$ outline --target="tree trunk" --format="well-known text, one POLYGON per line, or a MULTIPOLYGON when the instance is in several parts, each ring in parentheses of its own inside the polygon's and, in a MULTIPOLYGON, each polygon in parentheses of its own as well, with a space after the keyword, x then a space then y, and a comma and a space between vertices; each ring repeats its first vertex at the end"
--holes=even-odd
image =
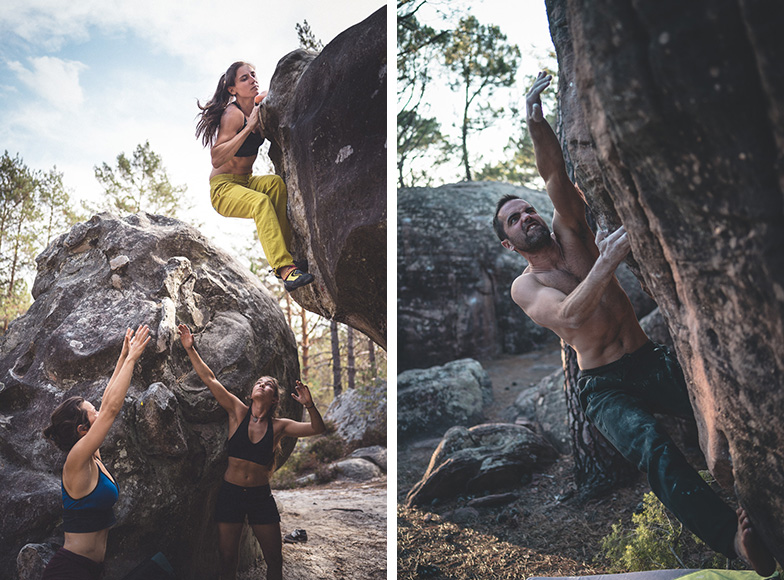
POLYGON ((16 238, 14 244, 13 256, 10 273, 10 277, 7 295, 10 300, 14 295, 14 289, 16 281, 16 275, 19 258, 19 247, 21 244, 21 235, 23 223, 20 219, 18 224, 16 238))
POLYGON ((615 487, 631 483, 638 475, 636 468, 622 457, 617 451, 586 418, 579 404, 577 388, 577 377, 579 370, 576 353, 569 345, 562 341, 562 358, 565 377, 564 385, 567 405, 575 474, 575 481, 580 495, 584 500, 601 496, 615 487))
POLYGON ((466 97, 462 129, 462 153, 464 166, 466 174, 466 181, 472 181, 472 177, 470 167, 467 147, 468 121, 468 109, 470 104, 470 100, 468 96, 469 88, 469 83, 468 79, 465 79, 466 83, 466 97))
POLYGON ((356 372, 354 350, 354 343, 353 328, 349 326, 347 328, 347 388, 350 390, 355 388, 355 376, 356 372))
POLYGON ((290 328, 292 327, 292 308, 291 306, 292 302, 291 297, 289 292, 285 292, 286 310, 286 317, 287 323, 290 328))
POLYGON ((309 350, 310 346, 309 339, 309 335, 307 325, 307 311, 303 308, 301 308, 301 342, 300 342, 302 361, 301 377, 302 382, 308 383, 309 365, 309 350))
POLYGON ((370 375, 371 383, 375 385, 377 377, 377 368, 375 352, 374 345, 375 344, 372 339, 368 338, 367 340, 368 346, 368 358, 370 370, 370 375))
POLYGON ((330 325, 332 353, 333 373, 333 391, 334 397, 338 397, 342 393, 341 370, 341 363, 338 330, 338 324, 335 320, 331 320, 330 325))

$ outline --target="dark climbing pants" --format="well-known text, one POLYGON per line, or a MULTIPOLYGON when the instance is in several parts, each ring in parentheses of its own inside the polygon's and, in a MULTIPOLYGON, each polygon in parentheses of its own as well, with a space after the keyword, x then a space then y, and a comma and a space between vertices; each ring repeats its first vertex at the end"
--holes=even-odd
POLYGON ((733 541, 737 527, 737 517, 733 509, 723 502, 691 466, 655 417, 653 413, 668 414, 686 418, 694 418, 682 371, 676 359, 662 346, 650 342, 641 348, 608 365, 580 372, 578 382, 580 404, 586 416, 622 455, 646 474, 652 490, 664 505, 690 530, 714 550, 730 557, 735 557, 733 541))

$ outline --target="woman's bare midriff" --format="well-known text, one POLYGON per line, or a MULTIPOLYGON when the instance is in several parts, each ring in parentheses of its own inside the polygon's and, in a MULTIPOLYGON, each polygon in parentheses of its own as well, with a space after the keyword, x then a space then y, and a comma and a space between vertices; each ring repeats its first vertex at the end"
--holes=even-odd
POLYGON ((105 558, 109 528, 95 532, 79 533, 65 532, 63 548, 71 552, 88 558, 96 562, 103 562, 105 558))
POLYGON ((210 174, 210 179, 218 175, 225 174, 233 174, 238 175, 251 174, 252 172, 253 165, 257 156, 254 156, 248 157, 234 157, 228 162, 217 168, 213 168, 210 174))
POLYGON ((227 469, 224 475, 224 480, 232 484, 244 487, 252 487, 268 485, 271 473, 271 469, 265 466, 249 461, 229 456, 227 469))

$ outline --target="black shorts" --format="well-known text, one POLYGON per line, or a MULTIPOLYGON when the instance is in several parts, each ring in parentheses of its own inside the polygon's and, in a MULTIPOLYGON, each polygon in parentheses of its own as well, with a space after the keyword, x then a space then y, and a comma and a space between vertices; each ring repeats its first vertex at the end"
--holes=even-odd
POLYGON ((280 522, 280 516, 269 485, 254 487, 243 487, 232 484, 223 480, 219 489, 216 505, 215 518, 217 522, 226 523, 243 523, 247 514, 249 525, 272 524, 280 522))
POLYGON ((79 555, 62 548, 60 548, 51 559, 43 573, 42 580, 96 580, 101 577, 103 569, 103 563, 96 562, 84 556, 79 555))

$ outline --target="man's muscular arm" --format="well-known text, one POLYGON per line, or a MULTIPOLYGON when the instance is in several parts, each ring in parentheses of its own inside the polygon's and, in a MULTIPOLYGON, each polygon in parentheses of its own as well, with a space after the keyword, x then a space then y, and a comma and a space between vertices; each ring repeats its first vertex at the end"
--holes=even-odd
POLYGON ((596 244, 599 249, 599 256, 584 280, 568 295, 556 289, 540 284, 532 274, 524 274, 514 281, 511 291, 512 298, 537 324, 551 329, 560 335, 580 328, 592 315, 600 303, 605 290, 619 264, 628 254, 630 247, 625 228, 622 227, 609 235, 603 230, 596 235, 596 244))
POLYGON ((585 203, 584 198, 568 177, 560 144, 555 134, 543 115, 540 95, 550 84, 553 76, 540 72, 526 97, 527 123, 534 147, 537 169, 545 182, 547 191, 555 210, 568 228, 573 230, 587 228, 585 220, 585 203))

